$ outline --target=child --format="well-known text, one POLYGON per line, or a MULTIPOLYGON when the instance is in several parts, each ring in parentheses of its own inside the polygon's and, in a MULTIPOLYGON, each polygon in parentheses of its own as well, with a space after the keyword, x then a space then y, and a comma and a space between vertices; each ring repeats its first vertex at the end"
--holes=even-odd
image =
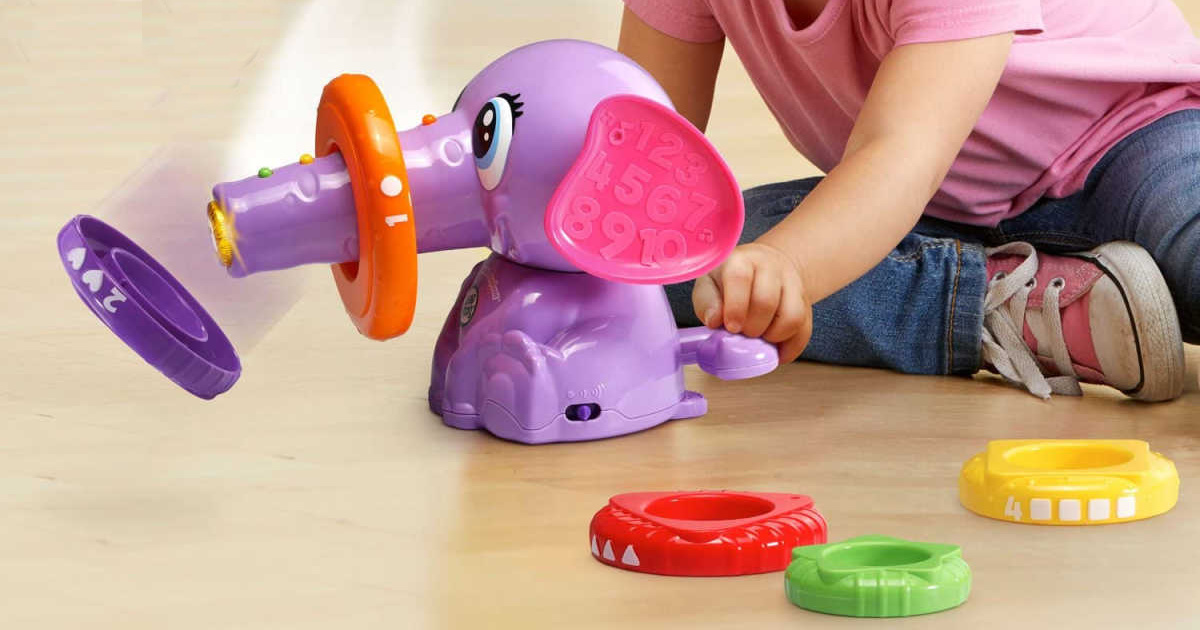
POLYGON ((627 0, 619 48, 658 78, 682 115, 704 130, 726 37, 794 147, 826 173, 826 177, 764 185, 745 191, 747 217, 742 243, 722 266, 692 284, 667 287, 680 324, 718 326, 778 343, 782 361, 805 359, 926 374, 966 374, 989 368, 1045 399, 1053 392, 1078 394, 1080 381, 1107 384, 1138 400, 1164 401, 1181 395, 1184 372, 1183 341, 1200 344, 1200 47, 1172 0, 627 0))

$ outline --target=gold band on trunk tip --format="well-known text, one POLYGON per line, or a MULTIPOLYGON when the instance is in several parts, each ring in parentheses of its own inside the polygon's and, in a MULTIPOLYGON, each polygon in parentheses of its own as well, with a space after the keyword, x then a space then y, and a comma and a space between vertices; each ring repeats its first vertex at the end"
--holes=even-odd
POLYGON ((207 212, 216 253, 222 265, 227 268, 232 267, 235 251, 233 227, 229 217, 219 203, 215 200, 208 203, 207 212))

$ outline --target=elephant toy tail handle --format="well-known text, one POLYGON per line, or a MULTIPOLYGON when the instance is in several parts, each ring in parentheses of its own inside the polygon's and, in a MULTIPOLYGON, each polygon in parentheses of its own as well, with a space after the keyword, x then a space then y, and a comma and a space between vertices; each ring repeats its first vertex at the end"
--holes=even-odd
POLYGON ((741 192, 731 171, 705 136, 675 111, 647 98, 620 94, 600 101, 592 111, 583 149, 552 196, 545 214, 545 229, 550 243, 571 263, 591 275, 615 281, 639 284, 670 284, 696 278, 719 264, 736 245, 745 219, 741 192))
POLYGON ((777 348, 767 341, 729 332, 723 329, 713 329, 702 327, 679 329, 679 341, 680 363, 684 365, 696 364, 704 371, 723 380, 737 380, 751 378, 766 374, 778 367, 779 359, 777 348))

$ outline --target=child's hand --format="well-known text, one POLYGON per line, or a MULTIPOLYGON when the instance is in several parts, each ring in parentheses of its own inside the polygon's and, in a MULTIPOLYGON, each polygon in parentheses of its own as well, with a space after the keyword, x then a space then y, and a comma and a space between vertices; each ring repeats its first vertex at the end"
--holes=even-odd
POLYGON ((731 332, 764 339, 778 346, 780 364, 794 361, 807 345, 812 331, 811 310, 800 271, 792 259, 776 247, 763 243, 750 243, 736 247, 722 265, 696 280, 693 295, 694 311, 705 325, 712 328, 724 327, 731 332))

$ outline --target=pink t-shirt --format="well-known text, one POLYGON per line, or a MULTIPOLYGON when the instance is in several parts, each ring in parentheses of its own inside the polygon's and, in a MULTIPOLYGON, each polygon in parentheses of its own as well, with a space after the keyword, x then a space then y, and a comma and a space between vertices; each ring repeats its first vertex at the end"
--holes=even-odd
POLYGON ((893 48, 907 44, 957 40, 1013 31, 1017 32, 1007 65, 994 95, 925 214, 964 223, 990 226, 1024 211, 1042 196, 1063 197, 1079 190, 1094 163, 1124 136, 1158 118, 1181 109, 1200 108, 1200 45, 1172 0, 830 0, 814 22, 798 31, 785 11, 784 0, 624 0, 632 11, 653 27, 680 40, 705 42, 728 38, 792 145, 826 173, 837 164, 882 58, 893 48))

